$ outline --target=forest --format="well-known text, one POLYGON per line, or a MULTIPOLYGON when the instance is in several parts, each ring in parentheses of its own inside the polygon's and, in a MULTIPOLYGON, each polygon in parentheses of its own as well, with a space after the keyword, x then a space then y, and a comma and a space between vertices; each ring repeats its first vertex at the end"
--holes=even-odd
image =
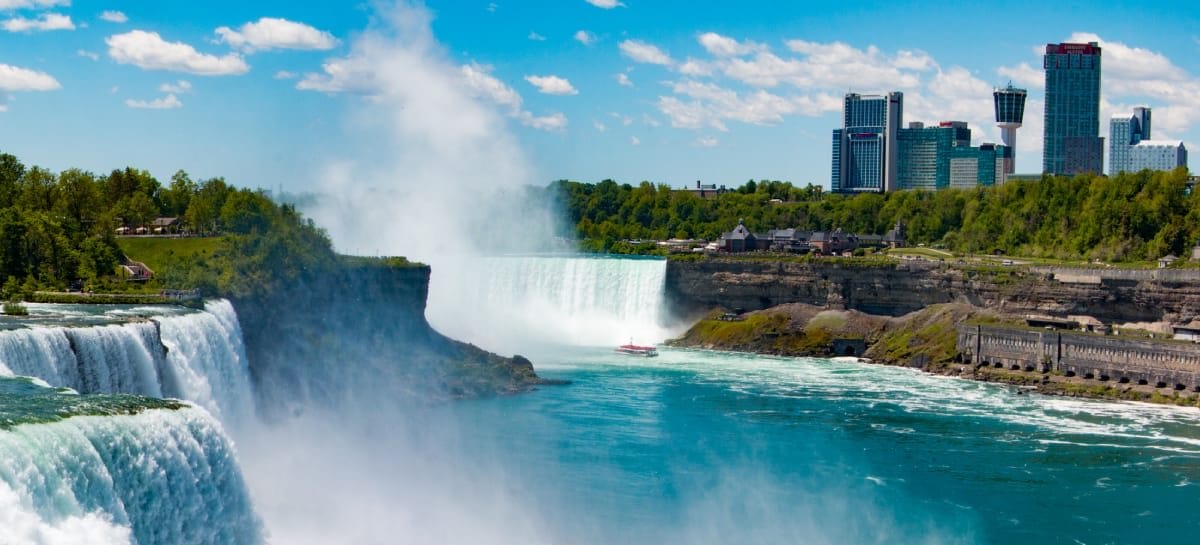
POLYGON ((198 288, 207 295, 235 295, 274 290, 305 275, 317 274, 337 261, 328 236, 290 205, 278 205, 261 191, 234 188, 218 177, 194 182, 186 172, 178 171, 165 186, 147 172, 133 168, 117 169, 104 176, 73 168, 56 174, 40 167, 27 167, 11 154, 0 153, 0 275, 5 299, 24 298, 36 290, 130 291, 147 286, 123 281, 118 273, 123 257, 116 234, 119 229, 146 229, 158 217, 178 217, 185 235, 213 237, 214 252, 199 259, 181 259, 155 279, 150 287, 198 288))
POLYGON ((548 187, 560 201, 585 248, 592 251, 618 251, 626 240, 702 239, 713 240, 734 227, 740 219, 755 233, 775 229, 827 230, 838 228, 858 234, 883 234, 900 220, 907 226, 908 242, 968 253, 1003 252, 1010 255, 1059 259, 1122 262, 1153 260, 1169 254, 1187 255, 1200 237, 1200 196, 1190 190, 1187 169, 1114 175, 1045 176, 1039 180, 1013 181, 990 187, 846 195, 825 193, 820 186, 797 187, 782 181, 750 181, 733 190, 708 199, 647 181, 635 186, 607 180, 594 184, 560 180, 548 187))

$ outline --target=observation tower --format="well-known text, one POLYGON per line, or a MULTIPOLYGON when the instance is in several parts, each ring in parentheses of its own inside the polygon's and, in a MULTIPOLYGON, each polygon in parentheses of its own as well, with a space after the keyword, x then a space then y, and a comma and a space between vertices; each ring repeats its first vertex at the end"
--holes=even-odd
POLYGON ((1001 130, 1002 143, 1007 148, 1004 153, 1004 174, 1014 174, 1015 163, 1016 131, 1022 124, 1027 93, 1025 89, 1014 88, 1010 82, 1005 88, 994 90, 994 96, 995 116, 997 124, 1001 130))

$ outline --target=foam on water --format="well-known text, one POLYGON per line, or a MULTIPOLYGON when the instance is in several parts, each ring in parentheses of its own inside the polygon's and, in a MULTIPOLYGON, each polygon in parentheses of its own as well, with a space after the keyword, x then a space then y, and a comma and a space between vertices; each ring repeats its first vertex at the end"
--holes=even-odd
POLYGON ((251 544, 262 541, 262 533, 229 442, 218 423, 200 409, 150 410, 135 416, 75 417, 48 424, 25 424, 0 432, 0 543, 24 543, 52 545, 90 543, 189 545, 251 544))

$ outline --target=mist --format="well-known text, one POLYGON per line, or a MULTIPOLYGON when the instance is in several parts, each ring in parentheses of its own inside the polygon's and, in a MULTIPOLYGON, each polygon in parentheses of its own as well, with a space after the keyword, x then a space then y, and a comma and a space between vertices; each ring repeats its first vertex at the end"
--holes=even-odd
POLYGON ((431 33, 432 13, 422 6, 402 2, 394 5, 376 4, 373 24, 353 41, 349 55, 326 62, 324 75, 310 74, 299 84, 301 88, 355 95, 345 125, 354 142, 367 142, 359 156, 329 158, 318 182, 321 201, 307 212, 329 233, 340 252, 364 255, 400 255, 436 265, 451 258, 545 248, 559 231, 558 211, 550 201, 531 199, 527 186, 544 186, 549 182, 535 179, 528 160, 508 125, 510 118, 505 112, 520 96, 475 65, 462 66, 455 62, 431 33))

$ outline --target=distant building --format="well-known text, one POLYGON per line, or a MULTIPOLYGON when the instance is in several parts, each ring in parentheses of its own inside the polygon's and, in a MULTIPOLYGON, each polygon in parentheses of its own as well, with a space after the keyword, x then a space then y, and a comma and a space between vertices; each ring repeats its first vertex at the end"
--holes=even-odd
POLYGON ((838 193, 883 192, 897 189, 898 150, 897 145, 897 136, 903 116, 903 93, 892 92, 885 95, 862 95, 851 93, 845 95, 842 127, 833 131, 832 142, 831 190, 838 193))
POLYGON ((678 190, 690 193, 697 196, 702 199, 711 199, 730 191, 724 185, 718 186, 715 184, 702 184, 700 180, 696 180, 695 187, 685 187, 678 190))
POLYGON ((1143 140, 1130 148, 1129 172, 1138 172, 1142 170, 1150 170, 1165 171, 1172 170, 1178 167, 1187 167, 1187 151, 1183 142, 1178 140, 1169 141, 1149 140, 1143 140))
POLYGON ((1001 136, 1004 147, 1007 148, 1007 153, 1000 157, 1004 175, 1013 174, 1015 167, 1016 130, 1022 126, 1027 93, 1025 89, 1014 88, 1010 83, 1006 88, 993 90, 995 119, 1001 131, 1001 136))
POLYGON ((970 146, 971 131, 966 122, 956 121, 944 121, 935 126, 928 127, 918 122, 910 123, 908 128, 899 130, 897 135, 899 162, 898 168, 897 189, 912 189, 935 190, 951 187, 965 188, 1002 183, 1007 175, 1003 172, 1005 155, 1011 153, 1009 148, 988 143, 977 147, 970 146))
POLYGON ((719 248, 724 251, 731 252, 738 252, 753 251, 758 249, 758 237, 745 227, 743 221, 740 219, 738 225, 730 232, 723 234, 719 241, 719 248))
POLYGON ((898 248, 902 248, 906 246, 906 225, 901 221, 897 221, 895 227, 887 232, 883 237, 883 244, 888 247, 893 249, 898 248))
POLYGON ((809 244, 813 251, 826 255, 836 255, 846 251, 851 251, 858 248, 858 237, 853 234, 844 232, 839 227, 833 231, 819 231, 812 233, 809 244))
POLYGON ((1151 110, 1147 107, 1137 107, 1132 115, 1115 115, 1110 121, 1109 144, 1109 174, 1116 174, 1122 172, 1137 172, 1132 166, 1132 148, 1142 141, 1151 139, 1151 110))
POLYGON ((1103 173, 1103 138, 1099 137, 1099 116, 1101 69, 1101 49, 1096 41, 1084 44, 1073 43, 1047 44, 1043 60, 1045 86, 1043 173, 1070 175, 1088 172, 1103 173))

